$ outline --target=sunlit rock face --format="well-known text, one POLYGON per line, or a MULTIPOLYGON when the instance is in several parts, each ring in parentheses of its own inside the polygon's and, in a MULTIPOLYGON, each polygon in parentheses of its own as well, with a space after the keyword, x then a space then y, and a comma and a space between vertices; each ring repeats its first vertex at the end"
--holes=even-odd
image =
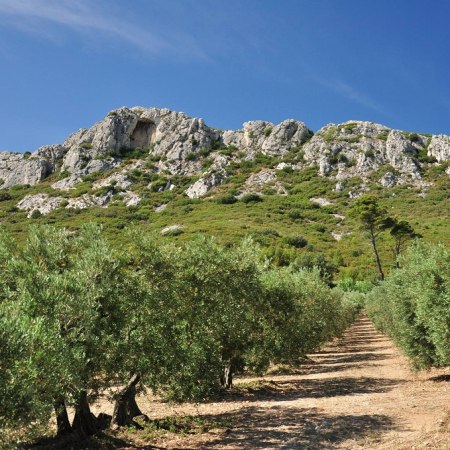
MULTIPOLYGON (((355 121, 327 125, 314 134, 303 122, 291 119, 275 124, 265 121, 248 121, 238 130, 221 130, 208 126, 203 119, 190 117, 183 113, 161 108, 124 107, 112 111, 91 127, 71 134, 62 144, 41 147, 32 154, 0 152, 0 189, 20 184, 34 185, 55 173, 52 186, 55 190, 64 191, 72 189, 87 176, 108 171, 104 177, 98 177, 94 189, 107 186, 112 182, 123 188, 129 189, 132 183, 128 177, 129 172, 137 169, 147 173, 196 177, 185 192, 188 197, 195 198, 202 197, 226 180, 230 165, 260 157, 279 158, 276 166, 267 167, 262 174, 270 174, 270 182, 264 182, 278 193, 285 193, 277 183, 276 170, 300 170, 306 167, 317 167, 319 174, 337 179, 337 186, 344 186, 345 180, 354 177, 365 179, 382 167, 388 167, 378 180, 381 186, 389 188, 401 183, 421 184, 422 164, 440 164, 450 160, 450 137, 445 135, 434 136, 398 131, 373 122, 355 121), (129 152, 140 148, 137 164, 125 164, 129 152), (281 162, 285 156, 295 153, 303 157, 292 163, 281 162)), ((250 192, 261 189, 261 177, 253 176, 245 184, 245 189, 250 192)), ((137 202, 126 197, 128 202, 137 202)), ((171 181, 168 186, 175 188, 171 181)))

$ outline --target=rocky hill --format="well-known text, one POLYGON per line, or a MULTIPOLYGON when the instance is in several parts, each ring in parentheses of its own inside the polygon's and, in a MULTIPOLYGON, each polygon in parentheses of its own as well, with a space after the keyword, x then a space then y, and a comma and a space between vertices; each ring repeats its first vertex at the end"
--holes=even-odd
POLYGON ((207 126, 203 119, 192 118, 183 113, 157 108, 125 107, 109 112, 106 117, 88 129, 81 129, 71 135, 61 144, 43 146, 32 153, 0 153, 0 190, 19 185, 35 185, 55 174, 58 179, 51 184, 54 194, 30 194, 16 205, 31 215, 35 209, 46 215, 55 208, 83 208, 91 206, 108 206, 118 188, 125 204, 137 205, 140 200, 139 194, 133 192, 133 174, 145 174, 149 180, 164 174, 165 185, 161 185, 160 180, 149 181, 149 186, 161 190, 176 188, 174 177, 192 177, 192 183, 184 192, 190 199, 215 194, 212 190, 232 175, 235 165, 263 157, 270 159, 269 166, 249 176, 238 194, 262 190, 265 185, 273 186, 277 193, 285 194, 286 190, 277 179, 277 170, 299 171, 316 166, 318 173, 336 181, 335 190, 344 190, 347 180, 358 177, 361 183, 351 196, 367 190, 369 177, 383 167, 387 168, 377 182, 387 189, 399 184, 410 184, 426 190, 430 183, 422 176, 423 167, 431 164, 438 165, 450 161, 450 137, 445 135, 432 135, 406 132, 392 129, 371 122, 351 121, 340 124, 329 124, 314 134, 303 122, 289 119, 277 125, 263 121, 245 122, 241 130, 220 130, 207 126), (103 189, 103 195, 82 194, 67 201, 57 192, 66 192, 75 188, 90 176, 95 179, 93 189, 103 189))

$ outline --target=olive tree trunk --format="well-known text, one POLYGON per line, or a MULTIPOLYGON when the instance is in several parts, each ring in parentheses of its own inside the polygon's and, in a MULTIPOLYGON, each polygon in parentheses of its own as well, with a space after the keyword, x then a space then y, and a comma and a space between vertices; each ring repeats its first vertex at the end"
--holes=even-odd
POLYGON ((54 408, 56 417, 57 431, 57 435, 60 436, 70 433, 72 430, 69 419, 64 399, 59 397, 54 403, 54 408))
POLYGON ((75 408, 75 414, 74 419, 72 425, 72 430, 80 434, 80 435, 91 436, 97 433, 98 429, 96 416, 92 412, 91 413, 86 391, 81 391, 78 398, 75 408))
POLYGON ((136 402, 136 386, 140 380, 140 374, 133 374, 126 386, 123 387, 115 396, 115 400, 114 409, 111 421, 111 428, 115 428, 127 425, 133 422, 133 418, 139 416, 144 416, 136 402))
POLYGON ((226 363, 222 369, 222 371, 220 379, 221 384, 224 388, 229 389, 231 388, 233 380, 233 371, 232 364, 230 363, 226 363))

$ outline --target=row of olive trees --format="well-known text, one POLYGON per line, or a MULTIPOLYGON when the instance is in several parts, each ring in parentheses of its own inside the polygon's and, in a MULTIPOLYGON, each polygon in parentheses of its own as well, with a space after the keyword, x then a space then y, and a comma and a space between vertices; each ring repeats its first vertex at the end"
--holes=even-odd
POLYGON ((450 250, 441 245, 429 245, 416 241, 401 260, 400 268, 391 272, 385 281, 368 293, 366 308, 369 315, 379 329, 391 336, 411 360, 414 366, 418 368, 434 366, 444 366, 450 364, 450 250))
POLYGON ((90 435, 97 431, 98 421, 90 411, 90 403, 101 393, 110 392, 115 402, 111 425, 123 426, 141 413, 136 402, 136 393, 145 387, 175 400, 203 400, 216 394, 222 386, 231 387, 233 373, 245 367, 256 372, 263 372, 270 363, 293 362, 339 333, 353 320, 357 309, 353 303, 347 302, 340 291, 331 289, 321 278, 319 271, 273 270, 259 258, 258 249, 248 240, 233 248, 224 248, 210 239, 199 239, 183 246, 162 244, 153 236, 130 233, 130 245, 119 252, 112 249, 102 236, 99 227, 89 225, 73 236, 64 230, 48 227, 33 228, 24 246, 19 246, 4 231, 0 234, 0 427, 4 433, 47 421, 55 413, 58 434, 73 432, 90 435), (67 406, 73 407, 75 414, 71 424, 67 412, 67 406))

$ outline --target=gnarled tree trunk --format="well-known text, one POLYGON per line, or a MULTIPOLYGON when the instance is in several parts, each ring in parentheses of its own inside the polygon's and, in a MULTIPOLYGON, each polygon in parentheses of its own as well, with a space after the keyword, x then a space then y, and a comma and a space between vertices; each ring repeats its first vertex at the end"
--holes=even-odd
POLYGON ((89 436, 96 434, 98 430, 97 424, 97 420, 95 416, 90 410, 89 404, 87 398, 87 391, 81 391, 78 398, 77 403, 75 407, 75 414, 74 419, 72 425, 72 430, 82 435, 89 436))
POLYGON ((59 397, 54 403, 54 408, 56 417, 57 429, 57 435, 60 436, 70 433, 72 429, 70 423, 64 399, 59 397))
POLYGON ((226 363, 222 369, 221 377, 220 378, 221 385, 227 389, 230 389, 232 385, 233 377, 232 363, 226 363))
POLYGON ((133 374, 126 386, 123 387, 115 396, 115 401, 113 415, 111 421, 111 428, 115 428, 127 425, 133 422, 133 418, 137 416, 144 416, 137 404, 135 399, 136 393, 136 386, 140 380, 140 374, 133 374))

